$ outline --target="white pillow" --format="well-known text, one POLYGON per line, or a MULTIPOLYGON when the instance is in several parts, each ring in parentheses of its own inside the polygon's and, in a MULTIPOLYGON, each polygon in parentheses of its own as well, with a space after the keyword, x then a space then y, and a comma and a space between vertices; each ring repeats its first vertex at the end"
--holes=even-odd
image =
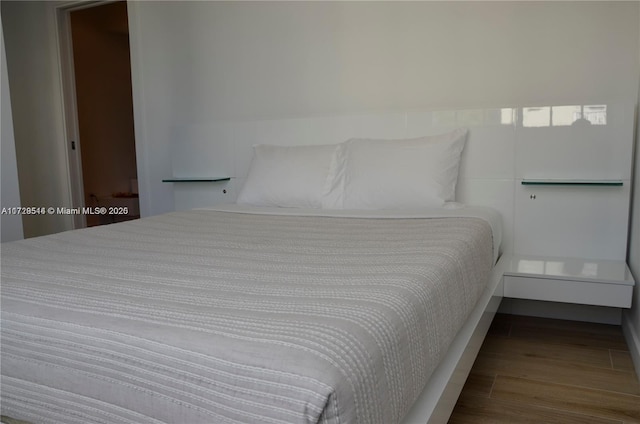
POLYGON ((329 168, 336 145, 297 146, 254 145, 254 154, 249 171, 243 187, 238 196, 236 203, 259 206, 292 207, 320 208, 323 191, 329 168))
POLYGON ((394 140, 352 139, 340 145, 334 153, 322 201, 322 207, 328 209, 392 209, 438 207, 449 201, 454 201, 460 157, 466 140, 467 130, 459 129, 450 133, 411 139, 394 140))

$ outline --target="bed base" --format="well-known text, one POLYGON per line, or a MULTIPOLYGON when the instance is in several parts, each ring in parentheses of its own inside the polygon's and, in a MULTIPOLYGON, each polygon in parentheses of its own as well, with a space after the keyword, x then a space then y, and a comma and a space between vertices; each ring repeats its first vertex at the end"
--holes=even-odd
POLYGON ((487 287, 467 320, 454 339, 443 360, 435 370, 425 388, 400 424, 442 424, 447 422, 454 408, 488 330, 499 306, 503 296, 503 274, 506 261, 503 255, 498 261, 491 273, 487 287))

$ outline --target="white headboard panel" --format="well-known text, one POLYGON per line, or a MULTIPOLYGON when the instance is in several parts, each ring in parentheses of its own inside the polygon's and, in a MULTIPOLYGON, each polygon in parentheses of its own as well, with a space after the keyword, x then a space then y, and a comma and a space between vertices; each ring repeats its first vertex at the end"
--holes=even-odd
POLYGON ((495 207, 502 215, 504 224, 503 251, 527 254, 545 254, 551 245, 566 256, 582 256, 609 259, 623 259, 626 246, 626 218, 628 213, 634 106, 617 104, 447 110, 412 110, 344 116, 313 117, 243 122, 211 123, 176 127, 172 155, 172 169, 175 177, 204 176, 229 176, 232 180, 222 183, 174 184, 175 207, 179 210, 219 203, 233 203, 250 166, 253 144, 300 145, 335 144, 353 137, 404 138, 443 133, 459 127, 469 128, 469 135, 462 159, 457 190, 458 200, 465 203, 495 207), (523 186, 521 180, 530 178, 580 179, 591 180, 607 178, 623 182, 622 189, 602 187, 598 190, 586 187, 523 186), (606 236, 598 243, 582 247, 572 239, 583 243, 585 237, 574 237, 586 231, 587 225, 600 225, 606 229, 594 233, 606 236), (580 224, 564 226, 553 220, 555 216, 569 220, 575 208, 579 208, 580 224), (593 202, 606 201, 608 206, 584 211, 586 198, 593 202), (538 202, 530 203, 532 194, 538 202), (539 236, 548 233, 547 240, 539 236))

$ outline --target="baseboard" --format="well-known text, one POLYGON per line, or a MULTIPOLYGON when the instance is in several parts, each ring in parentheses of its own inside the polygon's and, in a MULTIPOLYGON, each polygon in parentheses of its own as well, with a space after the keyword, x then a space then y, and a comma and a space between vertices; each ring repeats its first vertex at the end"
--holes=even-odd
POLYGON ((628 313, 623 313, 622 324, 623 333, 625 337, 634 365, 639 381, 640 379, 640 329, 636 328, 634 324, 630 318, 628 313))
POLYGON ((498 312, 517 315, 531 316, 598 323, 616 325, 620 325, 622 320, 621 308, 615 308, 554 302, 539 301, 522 299, 504 298, 498 312))

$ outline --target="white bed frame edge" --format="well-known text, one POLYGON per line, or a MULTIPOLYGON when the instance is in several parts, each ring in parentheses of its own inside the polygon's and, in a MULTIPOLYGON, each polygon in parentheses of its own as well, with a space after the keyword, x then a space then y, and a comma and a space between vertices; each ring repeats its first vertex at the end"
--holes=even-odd
POLYGON ((454 408, 488 330, 501 302, 503 295, 503 274, 507 260, 503 254, 492 270, 487 287, 467 320, 456 336, 443 360, 435 370, 426 386, 410 410, 400 424, 441 424, 447 422, 454 408))

